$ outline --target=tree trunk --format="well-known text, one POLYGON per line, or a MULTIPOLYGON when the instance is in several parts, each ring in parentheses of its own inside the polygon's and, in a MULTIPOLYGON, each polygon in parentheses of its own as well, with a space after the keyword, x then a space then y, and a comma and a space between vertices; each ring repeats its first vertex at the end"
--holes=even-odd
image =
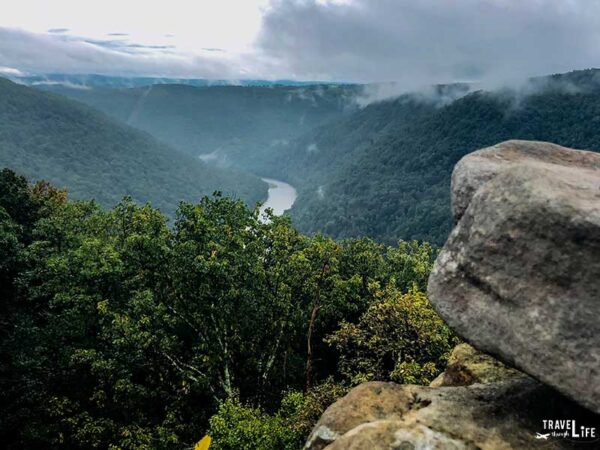
POLYGON ((312 337, 316 320, 321 306, 321 284, 328 269, 328 262, 326 261, 323 265, 317 283, 315 301, 311 313, 307 334, 307 357, 305 373, 306 381, 306 392, 310 389, 312 380, 313 358, 312 341, 312 337))
POLYGON ((312 338, 314 327, 315 322, 317 317, 319 308, 318 304, 315 304, 312 309, 310 318, 309 323, 307 335, 307 358, 305 371, 306 383, 305 390, 306 388, 307 393, 311 386, 313 352, 312 351, 312 338))

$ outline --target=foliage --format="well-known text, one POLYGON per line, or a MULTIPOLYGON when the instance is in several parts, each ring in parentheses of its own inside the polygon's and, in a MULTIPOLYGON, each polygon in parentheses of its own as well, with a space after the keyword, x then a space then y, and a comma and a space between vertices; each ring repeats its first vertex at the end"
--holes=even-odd
POLYGON ((210 434, 214 439, 214 449, 221 450, 297 450, 303 447, 304 442, 320 416, 329 405, 346 393, 347 389, 330 379, 306 392, 294 391, 287 393, 283 398, 279 409, 273 414, 268 414, 259 408, 241 405, 238 400, 228 400, 220 405, 218 412, 210 420, 210 434))
POLYGON ((328 378, 319 384, 313 387, 307 392, 293 391, 286 394, 281 402, 280 414, 289 418, 289 428, 304 441, 311 431, 327 407, 343 396, 348 392, 347 386, 333 380, 333 378, 328 378))
MULTIPOLYGON (((299 234, 285 217, 272 217, 265 223, 241 201, 217 195, 193 204, 181 203, 173 226, 168 228, 166 216, 149 205, 139 206, 127 198, 110 210, 103 210, 93 201, 68 201, 64 193, 43 182, 32 186, 9 170, 0 171, 0 283, 1 297, 0 334, 0 439, 6 449, 106 449, 191 449, 210 426, 216 448, 240 448, 238 444, 268 449, 299 448, 322 411, 345 391, 339 383, 350 371, 360 372, 363 367, 353 368, 346 348, 341 352, 323 342, 327 335, 341 336, 353 322, 361 329, 385 297, 424 286, 434 253, 428 243, 401 243, 395 249, 365 238, 338 242, 322 236, 307 237, 299 234)), ((424 322, 395 330, 393 337, 425 346, 409 353, 418 364, 437 363, 441 356, 433 349, 441 330, 431 311, 419 306, 409 312, 410 319, 424 322)), ((411 300, 420 305, 421 298, 411 290, 411 300)), ((384 347, 395 349, 390 339, 384 347)), ((356 360, 363 365, 364 354, 356 360)))
POLYGON ((372 303, 356 324, 344 322, 339 329, 325 340, 337 348, 340 354, 340 371, 353 384, 374 380, 389 380, 411 384, 428 384, 444 369, 449 353, 457 342, 449 329, 433 309, 424 294, 415 288, 404 294, 393 287, 389 287, 385 290, 377 290, 376 295, 377 301, 372 303))
POLYGON ((397 248, 390 248, 388 252, 388 263, 390 266, 390 272, 394 278, 394 284, 400 291, 405 292, 415 288, 423 292, 426 291, 428 279, 438 252, 427 242, 421 243, 414 241, 408 242, 404 241, 400 241, 397 248))
POLYGON ((257 408, 245 407, 233 400, 228 400, 221 405, 217 413, 210 420, 210 433, 214 440, 213 447, 217 450, 296 450, 301 448, 302 437, 290 432, 290 427, 287 419, 279 415, 269 415, 257 408))

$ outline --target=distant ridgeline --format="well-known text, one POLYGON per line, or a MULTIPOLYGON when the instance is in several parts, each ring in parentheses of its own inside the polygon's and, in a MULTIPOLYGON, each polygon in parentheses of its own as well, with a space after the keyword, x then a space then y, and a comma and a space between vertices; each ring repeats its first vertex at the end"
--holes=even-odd
POLYGON ((45 179, 61 187, 66 187, 74 198, 92 198, 105 206, 113 206, 127 194, 140 204, 148 201, 171 216, 181 200, 195 201, 218 190, 243 200, 251 205, 266 198, 267 185, 255 176, 230 170, 211 167, 196 158, 178 151, 148 135, 77 102, 55 94, 43 92, 0 78, 0 167, 10 167, 34 180, 45 179))
MULTIPOLYGON (((308 86, 318 84, 326 84, 315 81, 304 81, 280 79, 276 80, 247 79, 235 80, 224 79, 222 80, 195 78, 146 77, 133 77, 90 74, 71 74, 51 73, 53 74, 27 75, 7 77, 18 83, 33 86, 69 86, 75 89, 106 88, 131 88, 162 84, 176 84, 200 87, 215 86, 308 86)), ((330 85, 340 85, 346 83, 326 82, 330 85)))

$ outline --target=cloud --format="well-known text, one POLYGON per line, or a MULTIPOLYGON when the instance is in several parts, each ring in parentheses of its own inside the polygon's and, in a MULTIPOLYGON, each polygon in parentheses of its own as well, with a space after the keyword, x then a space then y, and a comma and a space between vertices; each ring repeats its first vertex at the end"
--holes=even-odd
POLYGON ((117 39, 102 40, 85 38, 66 34, 41 34, 13 28, 0 27, 0 66, 13 67, 23 72, 36 73, 87 73, 132 76, 159 76, 189 78, 215 78, 238 79, 254 74, 252 64, 242 59, 235 60, 222 53, 207 55, 176 53, 172 45, 144 45, 117 39))
MULTIPOLYGON (((73 35, 68 29, 56 28, 44 33, 34 33, 20 29, 0 27, 0 65, 31 73, 94 73, 110 75, 137 75, 184 78, 320 80, 378 82, 369 94, 373 98, 384 98, 438 83, 469 82, 483 88, 501 87, 532 76, 600 66, 600 1, 578 0, 272 0, 264 9, 259 33, 253 46, 227 45, 227 40, 212 38, 219 33, 219 26, 231 19, 229 2, 202 27, 187 17, 177 16, 167 20, 154 11, 156 23, 150 21, 152 34, 136 28, 136 20, 111 25, 106 31, 125 30, 132 34, 116 32, 85 37, 73 35), (157 36, 155 42, 137 42, 130 36, 157 36), (168 34, 175 29, 178 37, 168 34)), ((255 33, 254 25, 243 27, 248 19, 243 14, 236 24, 246 30, 243 35, 255 33)), ((244 13, 258 23, 258 13, 254 19, 255 4, 244 13)), ((53 23, 71 25, 62 21, 53 23)))
POLYGON ((42 81, 37 81, 31 82, 31 86, 60 86, 72 89, 79 90, 90 90, 91 88, 83 84, 79 84, 71 82, 65 80, 59 81, 44 80, 42 81))
POLYGON ((0 75, 7 76, 24 76, 25 74, 19 70, 15 68, 10 67, 6 67, 0 66, 0 75))
POLYGON ((318 145, 316 143, 312 143, 306 147, 308 148, 306 149, 307 153, 318 153, 319 151, 318 145))
POLYGON ((344 2, 320 0, 274 0, 264 14, 262 29, 257 42, 264 55, 277 70, 298 78, 388 82, 393 80, 398 93, 436 83, 475 81, 491 86, 530 76, 600 66, 600 2, 583 0, 457 0, 452 2, 435 0, 349 0, 344 2))
MULTIPOLYGON (((412 101, 418 101, 431 104, 435 106, 440 107, 450 104, 456 100, 465 96, 472 92, 482 88, 481 83, 456 83, 452 84, 431 84, 423 86, 414 87, 410 90, 410 94, 406 99, 412 101)), ((407 93, 407 88, 406 84, 395 82, 387 83, 375 83, 364 85, 353 99, 360 107, 364 107, 372 103, 398 97, 407 93)), ((512 82, 512 86, 521 86, 528 83, 525 81, 517 83, 512 82)))

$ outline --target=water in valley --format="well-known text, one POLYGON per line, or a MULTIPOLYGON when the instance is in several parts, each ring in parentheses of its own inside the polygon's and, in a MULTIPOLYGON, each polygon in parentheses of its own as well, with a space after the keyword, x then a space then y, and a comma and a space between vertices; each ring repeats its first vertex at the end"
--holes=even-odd
POLYGON ((296 199, 297 195, 296 189, 289 184, 282 181, 268 178, 261 178, 269 185, 268 192, 268 198, 261 208, 261 214, 268 208, 272 208, 274 215, 282 215, 287 210, 291 208, 296 199))

